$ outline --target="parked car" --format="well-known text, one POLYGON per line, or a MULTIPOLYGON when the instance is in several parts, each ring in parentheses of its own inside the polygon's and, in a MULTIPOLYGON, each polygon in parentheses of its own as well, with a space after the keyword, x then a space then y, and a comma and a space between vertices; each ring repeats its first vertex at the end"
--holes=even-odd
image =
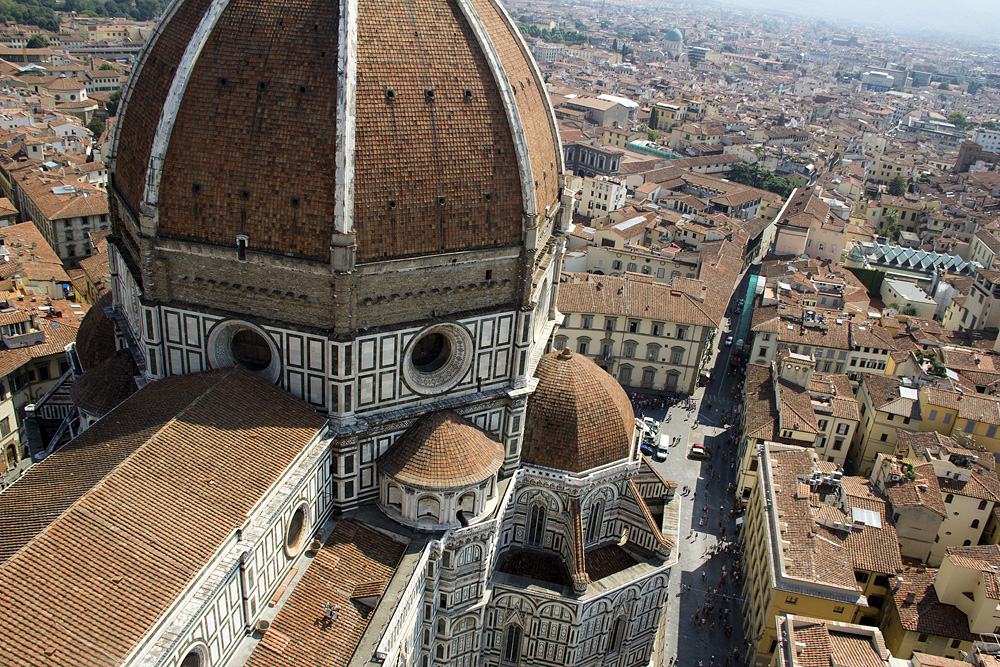
POLYGON ((736 342, 736 346, 739 347, 743 347, 744 343, 744 339, 738 339, 736 342))
POLYGON ((659 423, 655 419, 648 417, 643 418, 643 422, 647 429, 654 434, 658 433, 659 427, 659 423))
POLYGON ((640 452, 645 455, 650 456, 654 455, 654 449, 651 443, 644 441, 640 445, 640 452))
POLYGON ((731 346, 733 342, 733 336, 728 336, 725 341, 725 345, 727 346, 731 346))
POLYGON ((710 450, 705 444, 694 444, 689 453, 689 458, 702 460, 710 458, 710 450))
POLYGON ((658 461, 665 461, 667 457, 668 453, 668 449, 669 435, 665 440, 661 440, 655 451, 654 458, 658 461))

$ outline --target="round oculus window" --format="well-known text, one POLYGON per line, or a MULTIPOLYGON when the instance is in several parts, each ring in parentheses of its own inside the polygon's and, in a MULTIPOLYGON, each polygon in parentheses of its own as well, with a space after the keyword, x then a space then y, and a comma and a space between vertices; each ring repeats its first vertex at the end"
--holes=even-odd
POLYGON ((270 336, 260 328, 246 322, 235 320, 229 320, 220 323, 213 328, 208 337, 208 354, 210 363, 213 368, 219 368, 239 365, 272 382, 278 382, 281 371, 280 355, 277 348, 270 336))
POLYGON ((465 376, 470 368, 473 355, 473 341, 467 330, 463 326, 448 323, 431 326, 419 333, 410 341, 406 350, 403 368, 404 380, 413 391, 423 394, 432 394, 447 390, 458 384, 465 376))
POLYGON ((270 366, 272 355, 270 347, 262 335, 250 329, 244 329, 236 333, 233 337, 231 347, 234 360, 237 364, 241 365, 254 372, 258 372, 266 369, 270 366))
POLYGON ((452 354, 451 343, 445 335, 439 332, 434 332, 421 337, 415 344, 411 356, 413 367, 420 373, 428 374, 437 371, 447 364, 452 354))
POLYGON ((306 532, 307 525, 307 509, 305 505, 301 505, 294 512, 289 523, 286 534, 285 546, 286 554, 291 557, 297 555, 300 551, 305 541, 304 537, 306 532))

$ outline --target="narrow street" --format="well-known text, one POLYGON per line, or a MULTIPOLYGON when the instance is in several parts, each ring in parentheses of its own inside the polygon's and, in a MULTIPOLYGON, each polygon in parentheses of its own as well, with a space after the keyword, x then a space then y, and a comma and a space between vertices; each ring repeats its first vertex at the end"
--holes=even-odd
POLYGON ((732 497, 726 489, 736 476, 736 432, 742 379, 728 369, 733 347, 722 344, 736 321, 733 310, 747 287, 746 275, 734 293, 727 317, 718 333, 712 379, 707 386, 698 388, 693 397, 694 409, 684 409, 683 402, 668 409, 651 407, 640 394, 635 401, 636 416, 652 417, 660 421, 660 433, 681 440, 671 448, 665 461, 649 460, 663 476, 677 482, 681 501, 679 559, 670 581, 670 600, 666 611, 668 620, 663 665, 679 664, 685 667, 731 667, 740 663, 746 651, 742 630, 739 565, 735 545, 737 529, 732 497), (705 460, 691 459, 688 454, 695 443, 709 446, 710 456, 705 460))

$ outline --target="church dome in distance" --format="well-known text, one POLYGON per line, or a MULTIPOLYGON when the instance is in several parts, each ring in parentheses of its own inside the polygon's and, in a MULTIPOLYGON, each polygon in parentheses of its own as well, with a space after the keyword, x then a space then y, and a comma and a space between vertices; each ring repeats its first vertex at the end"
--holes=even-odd
POLYGON ((683 42, 683 35, 676 27, 667 33, 664 37, 665 41, 674 42, 683 42))
POLYGON ((139 266, 141 238, 165 238, 329 263, 333 235, 351 235, 358 263, 520 244, 526 217, 557 207, 562 159, 557 129, 541 76, 514 24, 497 0, 386 2, 359 2, 355 16, 341 16, 340 3, 323 0, 179 0, 173 3, 141 55, 124 95, 112 147, 112 205, 126 221, 114 233, 139 266))
POLYGON ((522 453, 523 463, 573 472, 582 472, 624 459, 630 455, 632 435, 634 428, 634 412, 627 394, 613 377, 586 357, 565 349, 544 356, 540 361, 536 372, 539 382, 528 402, 522 453))

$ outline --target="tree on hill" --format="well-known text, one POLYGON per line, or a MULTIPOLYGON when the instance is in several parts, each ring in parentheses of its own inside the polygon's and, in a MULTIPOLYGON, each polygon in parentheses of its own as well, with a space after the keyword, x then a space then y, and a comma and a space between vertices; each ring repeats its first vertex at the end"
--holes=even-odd
POLYGON ((940 90, 946 91, 950 90, 950 85, 946 82, 942 82, 936 87, 940 90))
POLYGON ((892 178, 888 184, 888 194, 895 196, 903 196, 907 190, 907 186, 906 179, 901 175, 898 174, 892 178))
POLYGON ((45 37, 40 35, 37 35, 30 38, 26 44, 27 48, 44 48, 49 46, 49 42, 45 37))

